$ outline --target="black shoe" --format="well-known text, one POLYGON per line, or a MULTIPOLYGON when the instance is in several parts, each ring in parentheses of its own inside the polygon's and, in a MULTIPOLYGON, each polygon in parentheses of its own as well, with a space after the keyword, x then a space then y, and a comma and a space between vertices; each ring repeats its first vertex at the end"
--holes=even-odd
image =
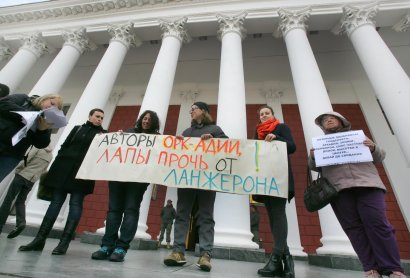
POLYGON ((17 226, 8 234, 7 238, 14 238, 18 236, 25 228, 26 225, 24 224, 17 226))
POLYGON ((91 258, 95 260, 105 260, 109 258, 112 252, 107 246, 102 246, 100 249, 93 253, 92 254, 91 258))
POLYGON ((258 274, 263 277, 284 277, 284 274, 282 262, 282 256, 280 255, 271 255, 268 262, 263 268, 258 270, 258 274))
POLYGON ((287 278, 295 278, 294 264, 293 257, 289 254, 284 254, 282 258, 284 269, 284 277, 287 278))
POLYGON ((126 254, 126 250, 120 247, 116 247, 112 254, 110 255, 109 260, 109 261, 116 262, 123 262, 126 254))
POLYGON ((19 247, 19 251, 42 251, 45 245, 46 240, 42 238, 36 237, 33 241, 26 245, 23 245, 19 247))

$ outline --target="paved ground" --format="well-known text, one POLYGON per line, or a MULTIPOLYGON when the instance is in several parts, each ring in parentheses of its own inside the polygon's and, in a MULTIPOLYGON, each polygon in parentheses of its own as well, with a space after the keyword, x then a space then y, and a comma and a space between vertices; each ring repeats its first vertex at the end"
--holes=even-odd
MULTIPOLYGON (((264 265, 260 263, 254 263, 216 259, 212 260, 213 270, 209 273, 200 271, 195 265, 197 258, 191 253, 187 254, 188 263, 183 267, 166 267, 162 262, 164 257, 170 252, 166 249, 161 249, 157 251, 149 251, 129 250, 124 263, 117 263, 106 261, 95 261, 90 259, 91 253, 97 250, 99 246, 81 243, 77 240, 73 241, 66 255, 62 256, 51 255, 51 251, 58 243, 58 239, 48 239, 43 252, 19 252, 18 247, 31 241, 33 237, 21 236, 14 239, 7 239, 4 232, 0 237, 0 277, 36 277, 40 278, 87 277, 110 278, 114 277, 163 278, 181 277, 192 278, 218 277, 227 278, 245 278, 258 277, 256 271, 264 265)), ((305 261, 296 261, 296 278, 364 278, 363 272, 322 268, 310 265, 305 261)))

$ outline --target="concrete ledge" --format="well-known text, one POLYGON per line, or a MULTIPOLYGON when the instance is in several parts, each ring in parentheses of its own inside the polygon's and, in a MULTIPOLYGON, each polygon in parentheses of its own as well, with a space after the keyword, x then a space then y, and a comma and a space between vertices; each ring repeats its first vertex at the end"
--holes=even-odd
MULTIPOLYGON (((226 247, 222 247, 214 246, 212 256, 214 258, 221 259, 252 262, 256 262, 265 263, 265 249, 250 249, 242 248, 226 247)), ((196 244, 195 251, 195 256, 199 257, 200 255, 199 246, 200 245, 196 244)))
MULTIPOLYGON (((130 249, 135 250, 157 250, 158 248, 158 241, 154 240, 142 239, 135 239, 131 242, 130 247, 130 249)), ((88 232, 84 232, 81 236, 81 243, 100 245, 103 235, 101 234, 88 232)))
MULTIPOLYGON (((352 256, 332 255, 328 254, 324 255, 314 254, 308 254, 308 261, 311 266, 312 265, 336 269, 343 269, 348 270, 363 271, 362 266, 360 262, 357 257, 352 256)), ((410 260, 401 260, 402 267, 404 268, 405 273, 410 273, 410 260)))

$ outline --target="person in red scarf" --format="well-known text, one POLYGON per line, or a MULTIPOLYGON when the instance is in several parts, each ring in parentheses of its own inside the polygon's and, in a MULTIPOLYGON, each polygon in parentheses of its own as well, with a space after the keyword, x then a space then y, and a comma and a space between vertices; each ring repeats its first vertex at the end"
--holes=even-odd
MULTIPOLYGON (((268 262, 263 268, 258 270, 258 275, 265 277, 279 277, 294 278, 295 276, 293 259, 290 253, 287 243, 288 227, 286 213, 286 199, 278 197, 257 195, 252 198, 256 201, 264 203, 268 213, 271 230, 274 241, 273 249, 268 262)), ((288 156, 296 151, 296 147, 291 132, 288 126, 275 118, 273 110, 270 106, 264 105, 258 111, 260 123, 256 126, 255 139, 269 141, 277 140, 286 142, 288 156)), ((288 175, 289 179, 288 184, 288 202, 294 197, 294 181, 289 156, 288 158, 288 175)))

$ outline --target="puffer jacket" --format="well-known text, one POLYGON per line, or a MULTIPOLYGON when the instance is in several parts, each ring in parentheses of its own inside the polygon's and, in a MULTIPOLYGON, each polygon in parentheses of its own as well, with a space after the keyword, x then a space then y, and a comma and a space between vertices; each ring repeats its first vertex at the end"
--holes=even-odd
MULTIPOLYGON (((334 185, 338 191, 349 188, 356 187, 371 187, 386 190, 386 188, 381 179, 375 166, 375 163, 379 163, 383 161, 385 157, 385 151, 376 145, 375 150, 371 153, 373 158, 373 162, 352 163, 339 165, 333 165, 320 167, 316 167, 314 159, 310 156, 309 157, 308 164, 310 169, 317 172, 322 171, 322 175, 328 179, 330 183, 334 185)), ((342 120, 343 128, 336 132, 343 132, 348 131, 352 128, 350 122, 340 114, 336 112, 327 112, 317 117, 315 122, 326 134, 330 132, 325 131, 321 124, 322 117, 326 115, 332 115, 342 120)))

